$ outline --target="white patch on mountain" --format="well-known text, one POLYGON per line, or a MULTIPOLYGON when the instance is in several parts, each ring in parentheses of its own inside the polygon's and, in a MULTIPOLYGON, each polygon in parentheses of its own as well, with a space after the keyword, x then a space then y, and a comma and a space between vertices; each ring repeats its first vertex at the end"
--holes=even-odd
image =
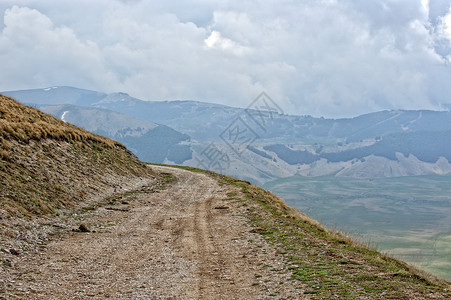
POLYGON ((65 118, 66 114, 70 111, 64 111, 61 116, 61 120, 65 122, 66 122, 65 118))

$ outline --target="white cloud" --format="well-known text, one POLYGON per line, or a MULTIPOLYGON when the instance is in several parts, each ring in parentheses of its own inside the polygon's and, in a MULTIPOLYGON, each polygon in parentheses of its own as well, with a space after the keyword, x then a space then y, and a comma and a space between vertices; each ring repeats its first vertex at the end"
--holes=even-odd
POLYGON ((430 8, 429 10, 430 0, 421 0, 421 4, 423 9, 425 13, 425 15, 428 19, 429 16, 429 14, 430 8))
POLYGON ((255 0, 213 2, 208 0, 176 1, 154 1, 82 0, 75 2, 59 1, 5 0, 0 3, 0 10, 4 23, 0 36, 0 90, 60 85, 70 85, 106 91, 124 91, 141 98, 152 100, 177 99, 193 99, 246 107, 263 89, 289 113, 335 116, 349 116, 374 110, 398 108, 436 108, 451 101, 451 66, 445 58, 451 54, 451 15, 447 1, 407 0, 386 0, 365 2, 354 0, 333 1, 255 0))
POLYGON ((443 23, 444 29, 443 27, 443 32, 446 38, 451 42, 451 9, 450 12, 444 17, 443 18, 443 23))
POLYGON ((0 76, 2 84, 6 86, 25 88, 30 86, 47 85, 51 82, 56 83, 51 85, 63 84, 65 79, 70 78, 77 84, 94 87, 101 82, 98 73, 103 73, 104 80, 109 78, 109 72, 103 68, 103 58, 96 44, 90 41, 81 42, 70 28, 64 27, 55 27, 50 19, 36 10, 25 7, 14 6, 4 12, 4 28, 0 37, 1 45, 0 59, 4 70, 0 76))
POLYGON ((240 56, 246 53, 248 49, 247 48, 242 46, 236 42, 230 39, 223 37, 220 32, 213 30, 208 38, 204 40, 207 47, 213 49, 220 49, 240 56))

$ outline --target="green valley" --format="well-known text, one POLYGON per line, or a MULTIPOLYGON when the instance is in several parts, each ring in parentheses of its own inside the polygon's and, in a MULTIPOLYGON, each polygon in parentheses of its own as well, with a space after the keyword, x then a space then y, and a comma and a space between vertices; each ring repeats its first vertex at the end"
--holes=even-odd
POLYGON ((313 177, 295 176, 277 180, 268 183, 263 186, 286 200, 288 204, 303 211, 327 226, 346 232, 359 239, 374 246, 379 250, 413 264, 438 276, 447 279, 451 279, 451 230, 449 226, 451 219, 451 175, 434 175, 388 178, 368 180, 329 176, 313 177))

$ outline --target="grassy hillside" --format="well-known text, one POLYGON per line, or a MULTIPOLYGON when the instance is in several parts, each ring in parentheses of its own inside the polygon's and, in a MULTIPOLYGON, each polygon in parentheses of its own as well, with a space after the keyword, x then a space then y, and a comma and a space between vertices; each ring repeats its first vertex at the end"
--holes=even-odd
MULTIPOLYGON (((390 257, 366 246, 339 232, 331 230, 299 211, 286 205, 283 200, 265 190, 246 182, 211 172, 207 172, 222 184, 236 186, 236 192, 227 194, 231 201, 239 201, 247 210, 246 216, 255 228, 253 231, 260 234, 272 245, 277 249, 278 255, 282 256, 286 264, 285 269, 278 269, 268 265, 275 272, 283 272, 288 269, 291 273, 291 280, 299 282, 300 286, 306 284, 310 287, 305 293, 316 299, 451 299, 450 283, 435 277, 403 262, 390 257)), ((199 170, 191 168, 185 168, 194 171, 199 172, 199 170)))
POLYGON ((11 98, 0 95, 0 217, 5 218, 14 215, 26 215, 30 216, 42 214, 55 213, 57 208, 84 203, 97 195, 110 193, 117 189, 121 183, 129 181, 132 185, 133 180, 144 176, 152 176, 152 172, 121 144, 110 139, 93 134, 75 126, 64 122, 30 107, 24 106, 11 98))

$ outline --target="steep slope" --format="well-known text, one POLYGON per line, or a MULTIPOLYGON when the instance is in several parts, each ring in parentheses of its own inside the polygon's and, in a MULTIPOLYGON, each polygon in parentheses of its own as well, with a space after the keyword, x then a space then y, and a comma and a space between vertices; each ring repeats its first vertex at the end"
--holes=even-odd
POLYGON ((124 182, 124 178, 137 178, 146 174, 150 176, 152 172, 121 144, 107 138, 99 136, 45 114, 33 108, 23 106, 11 98, 0 96, 0 119, 1 171, 0 192, 2 214, 9 213, 18 213, 29 214, 54 212, 56 208, 81 202, 100 192, 112 191, 118 182, 124 182))
MULTIPOLYGON (((37 250, 60 226, 77 226, 77 215, 102 203, 114 202, 118 195, 155 183, 157 175, 147 166, 141 162, 121 144, 107 138, 93 134, 75 126, 64 122, 33 108, 24 106, 11 98, 0 95, 0 268, 8 267, 12 256, 28 251, 37 250)), ((5 272, 1 268, 0 273, 5 272)))

